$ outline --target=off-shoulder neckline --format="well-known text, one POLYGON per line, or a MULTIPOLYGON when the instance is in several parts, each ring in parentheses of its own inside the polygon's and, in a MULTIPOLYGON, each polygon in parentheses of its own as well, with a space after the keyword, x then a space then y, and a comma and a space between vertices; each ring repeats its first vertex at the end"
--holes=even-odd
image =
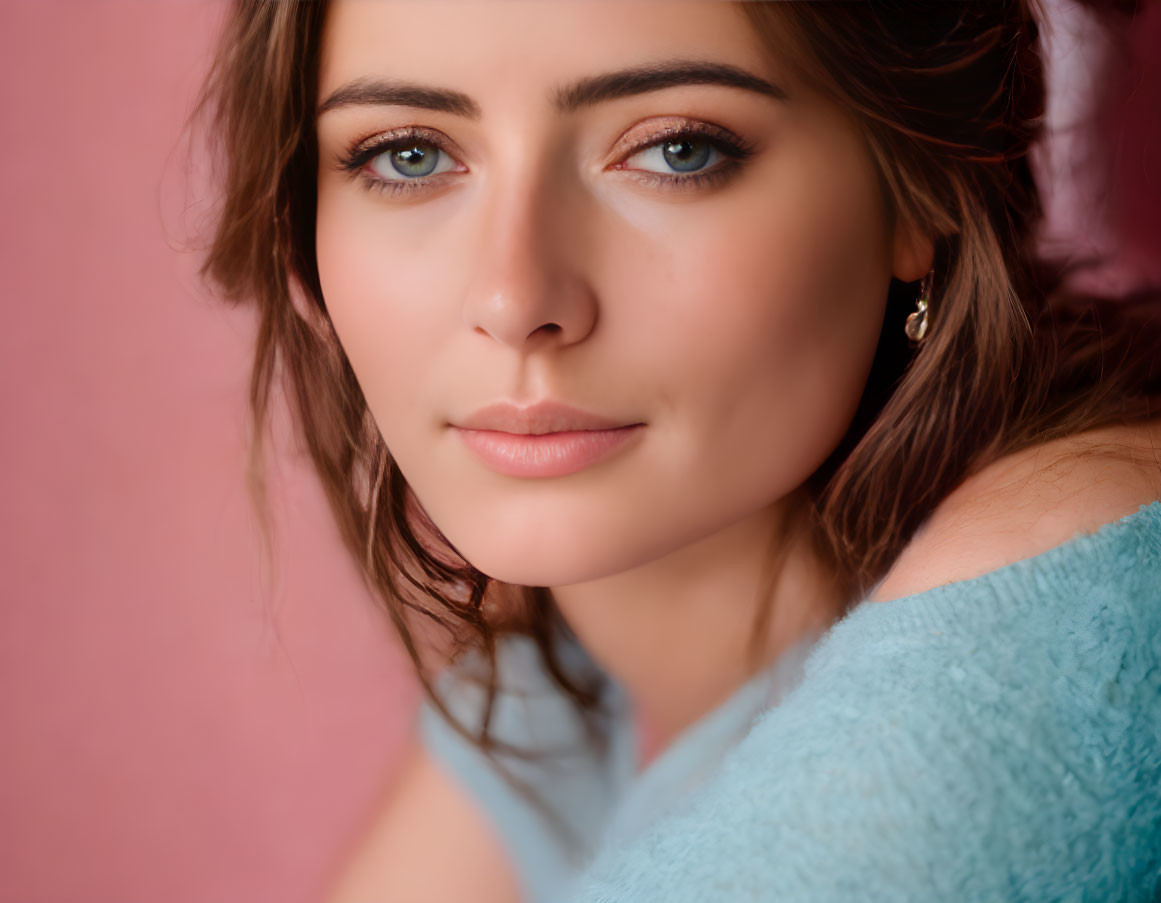
POLYGON ((897 618, 937 616, 940 607, 949 606, 950 600, 970 595, 973 612, 978 615, 989 606, 1011 610, 1013 606, 1036 603, 1030 599, 1013 599, 1010 594, 991 592, 986 595, 968 592, 980 588, 991 590, 1019 583, 1043 573, 1076 571, 1078 560, 1098 555, 1119 542, 1126 533, 1139 529, 1147 529, 1153 522, 1161 531, 1161 499, 1140 505, 1136 511, 1105 523, 1090 531, 1080 531, 1070 538, 1037 554, 1014 561, 973 577, 951 581, 914 593, 883 601, 870 601, 871 591, 831 628, 847 620, 882 617, 887 611, 897 618))

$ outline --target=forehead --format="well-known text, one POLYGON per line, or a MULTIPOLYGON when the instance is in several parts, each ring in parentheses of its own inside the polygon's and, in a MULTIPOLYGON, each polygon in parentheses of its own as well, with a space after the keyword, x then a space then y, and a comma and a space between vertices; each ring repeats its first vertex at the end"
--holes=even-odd
POLYGON ((324 29, 319 90, 322 97, 351 80, 380 75, 438 84, 479 96, 486 112, 488 92, 520 95, 522 101, 539 98, 547 104, 554 89, 572 80, 604 71, 678 59, 726 63, 769 76, 768 58, 738 5, 717 0, 690 2, 683 0, 335 0, 330 4, 324 29))

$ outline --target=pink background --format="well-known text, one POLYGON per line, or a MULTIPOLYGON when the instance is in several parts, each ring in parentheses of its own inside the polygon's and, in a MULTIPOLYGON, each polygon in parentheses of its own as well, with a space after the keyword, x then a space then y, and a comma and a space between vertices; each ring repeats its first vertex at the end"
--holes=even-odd
MULTIPOLYGON (((398 648, 347 560, 302 455, 283 442, 274 469, 278 549, 272 574, 262 569, 256 527, 244 487, 246 379, 251 338, 250 317, 207 298, 194 277, 194 255, 176 250, 204 208, 186 210, 180 135, 223 4, 206 0, 0 0, 0 262, 3 326, 0 330, 0 786, 0 902, 289 903, 318 899, 326 873, 392 776, 418 695, 398 648)), ((1157 272, 1161 179, 1157 179, 1157 56, 1131 94, 1138 124, 1119 133, 1125 185, 1110 215, 1139 223, 1126 247, 1157 272)), ((1074 132, 1049 162, 1059 187, 1053 205, 1055 235, 1093 239, 1092 192, 1075 174, 1091 161, 1074 132)), ((1066 49, 1055 56, 1075 96, 1058 95, 1054 115, 1059 124, 1085 103, 1082 78, 1092 53, 1066 49)), ((1137 36, 1144 51, 1161 31, 1161 9, 1152 4, 1149 33, 1137 36)))
POLYGON ((180 133, 202 70, 220 2, 4 0, 0 4, 0 265, 3 319, 0 346, 0 900, 141 903, 292 903, 318 898, 325 871, 391 775, 417 695, 400 653, 341 549, 320 494, 296 453, 284 448, 277 469, 275 580, 262 574, 255 520, 244 488, 244 411, 251 319, 203 296, 194 276, 193 256, 173 250, 183 237, 180 133))

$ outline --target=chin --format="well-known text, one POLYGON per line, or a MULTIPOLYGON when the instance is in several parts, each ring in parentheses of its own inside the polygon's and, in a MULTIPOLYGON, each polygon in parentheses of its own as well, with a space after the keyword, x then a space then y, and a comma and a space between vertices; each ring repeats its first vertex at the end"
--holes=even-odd
POLYGON ((575 548, 556 550, 554 554, 538 554, 534 552, 512 553, 512 549, 519 549, 521 545, 514 543, 506 550, 493 549, 482 550, 477 554, 467 554, 467 559, 475 568, 495 580, 512 585, 554 587, 581 583, 612 575, 626 569, 624 564, 576 554, 575 548))
POLYGON ((524 586, 559 587, 601 579, 629 570, 650 559, 651 551, 627 543, 607 530, 596 533, 590 531, 534 530, 505 531, 494 528, 486 534, 465 537, 455 546, 471 565, 493 579, 510 584, 524 586))

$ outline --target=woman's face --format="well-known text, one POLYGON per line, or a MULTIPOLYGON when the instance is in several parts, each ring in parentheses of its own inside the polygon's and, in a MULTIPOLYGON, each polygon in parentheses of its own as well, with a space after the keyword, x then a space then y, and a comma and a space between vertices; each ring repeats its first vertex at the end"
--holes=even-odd
POLYGON ((810 476, 844 435, 862 392, 880 331, 890 277, 919 279, 927 263, 893 231, 870 157, 848 117, 769 59, 737 6, 715 2, 339 2, 327 14, 320 83, 317 259, 327 309, 388 447, 424 509, 462 555, 488 575, 513 584, 561 586, 619 573, 667 555, 746 518, 771 511, 810 476), (539 402, 560 403, 594 415, 592 420, 556 416, 539 402), (476 421, 477 412, 497 404, 515 407, 507 419, 476 421))

